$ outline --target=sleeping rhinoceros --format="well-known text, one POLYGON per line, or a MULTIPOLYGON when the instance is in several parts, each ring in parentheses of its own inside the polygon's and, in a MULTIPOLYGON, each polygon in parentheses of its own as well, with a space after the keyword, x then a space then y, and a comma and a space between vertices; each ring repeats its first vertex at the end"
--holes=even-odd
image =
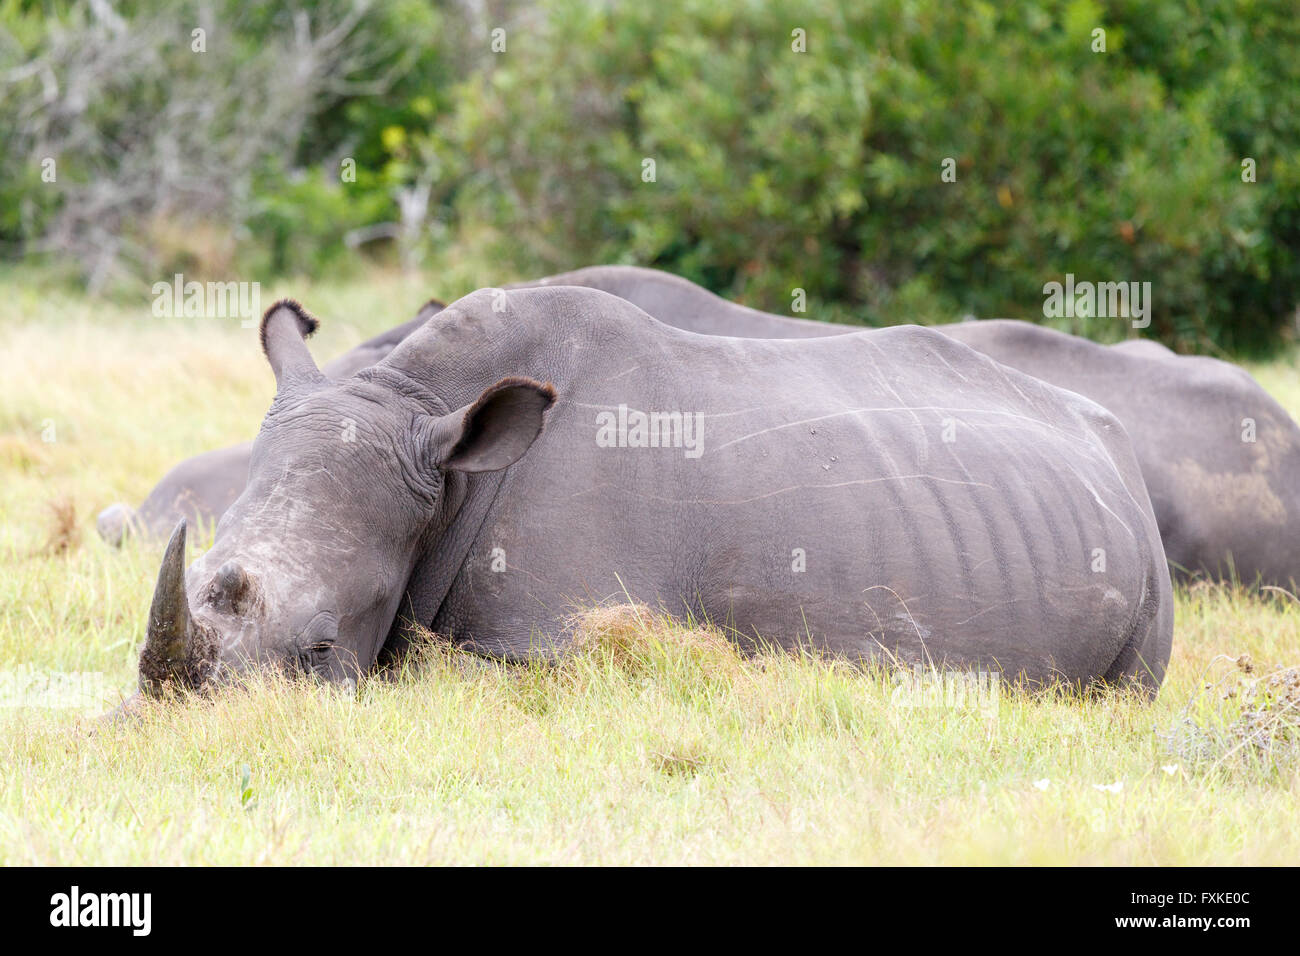
POLYGON ((302 339, 316 324, 297 303, 279 302, 263 317, 263 343, 278 389, 252 448, 247 486, 222 519, 212 548, 186 569, 183 520, 168 545, 158 579, 139 670, 146 694, 172 683, 200 688, 252 667, 274 667, 342 682, 362 675, 417 622, 474 651, 512 660, 547 658, 565 649, 575 609, 609 600, 634 601, 716 624, 743 646, 812 647, 851 659, 987 671, 1034 686, 1158 688, 1170 653, 1173 608, 1169 575, 1147 493, 1128 438, 1115 417, 1092 401, 1010 369, 934 330, 909 325, 818 339, 773 340, 702 336, 659 323, 625 300, 591 289, 564 287, 471 293, 423 325, 380 362, 340 381, 319 372, 302 339))

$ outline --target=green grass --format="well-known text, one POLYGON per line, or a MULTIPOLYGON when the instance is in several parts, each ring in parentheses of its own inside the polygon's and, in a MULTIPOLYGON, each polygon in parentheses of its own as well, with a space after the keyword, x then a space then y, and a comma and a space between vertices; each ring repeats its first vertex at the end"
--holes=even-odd
MULTIPOLYGON (((1168 679, 1153 706, 1120 695, 1082 700, 1013 693, 937 706, 888 675, 787 656, 744 661, 712 637, 627 611, 599 614, 582 649, 557 668, 509 669, 432 646, 394 679, 368 681, 354 699, 323 689, 263 680, 210 701, 153 706, 138 727, 93 730, 99 699, 82 712, 44 707, 0 708, 0 863, 1132 863, 1136 864, 1295 863, 1300 844, 1294 712, 1272 703, 1272 753, 1240 743, 1254 677, 1273 666, 1300 664, 1300 606, 1285 594, 1262 600, 1229 588, 1203 586, 1179 594, 1174 656, 1168 679), (1252 675, 1219 658, 1244 654, 1257 664, 1252 675)), ((102 673, 106 698, 129 689, 161 548, 131 543, 120 553, 103 546, 93 531, 94 512, 114 499, 137 503, 163 469, 181 457, 250 436, 272 395, 272 380, 251 332, 214 320, 186 322, 10 283, 0 303, 0 668, 3 674, 102 673)), ((431 293, 455 294, 473 284, 462 276, 427 282, 381 274, 351 285, 303 284, 263 293, 297 295, 325 321, 314 350, 323 359, 410 314, 431 293)), ((1290 359, 1251 368, 1291 411, 1300 411, 1300 372, 1290 359)))

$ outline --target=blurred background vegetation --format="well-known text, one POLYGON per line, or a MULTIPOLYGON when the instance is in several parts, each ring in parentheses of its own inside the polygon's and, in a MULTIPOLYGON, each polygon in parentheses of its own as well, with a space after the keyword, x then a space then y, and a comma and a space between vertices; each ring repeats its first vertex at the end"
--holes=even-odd
POLYGON ((653 4, 390 0, 270 4, 233 0, 0 0, 0 259, 112 296, 139 295, 161 278, 263 280, 388 266, 427 271, 432 294, 441 263, 474 263, 475 285, 493 285, 604 261, 666 268, 756 307, 789 314, 793 288, 806 289, 810 315, 872 324, 952 321, 965 314, 1042 319, 1043 285, 1072 273, 1081 280, 1153 282, 1152 335, 1183 350, 1260 352, 1294 337, 1300 278, 1300 22, 1294 0, 1160 0, 978 3, 964 0, 659 0, 653 4), (941 181, 944 160, 953 159, 956 182, 941 181), (1243 182, 1243 160, 1253 160, 1255 182, 1243 182))

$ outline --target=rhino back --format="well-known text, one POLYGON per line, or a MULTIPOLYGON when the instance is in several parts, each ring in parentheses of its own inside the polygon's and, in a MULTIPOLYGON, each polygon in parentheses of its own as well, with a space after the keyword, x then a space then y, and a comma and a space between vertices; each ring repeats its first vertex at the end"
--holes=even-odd
POLYGON ((576 286, 600 290, 628 301, 659 321, 676 328, 701 334, 750 338, 809 338, 842 334, 853 327, 777 315, 750 308, 724 299, 686 279, 654 269, 630 266, 593 266, 510 287, 576 286))

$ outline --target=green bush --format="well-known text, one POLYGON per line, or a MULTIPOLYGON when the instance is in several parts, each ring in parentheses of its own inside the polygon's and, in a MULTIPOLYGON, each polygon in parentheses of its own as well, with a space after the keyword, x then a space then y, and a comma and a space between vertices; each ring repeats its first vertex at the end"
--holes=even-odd
MULTIPOLYGON (((1286 338, 1300 292, 1300 28, 1290 0, 1005 2, 672 0, 627 6, 556 0, 469 6, 390 0, 363 7, 336 0, 311 7, 308 34, 329 68, 296 70, 301 25, 288 10, 221 0, 213 6, 215 46, 206 59, 190 57, 184 41, 203 9, 148 0, 116 5, 125 33, 78 4, 0 0, 0 76, 12 77, 0 108, 0 256, 47 250, 102 273, 105 254, 147 273, 202 255, 169 253, 152 225, 159 217, 197 216, 238 238, 235 262, 259 275, 335 269, 360 256, 398 250, 404 263, 492 263, 476 281, 493 284, 596 262, 627 262, 664 267, 754 306, 789 313, 795 289, 805 290, 809 315, 874 324, 948 321, 967 313, 1043 320, 1044 284, 1064 279, 1152 283, 1152 335, 1183 349, 1252 351, 1286 338), (40 183, 38 158, 60 143, 60 189, 40 183), (108 184, 123 187, 107 212, 80 210, 108 184), (41 105, 49 87, 36 62, 64 81, 54 112, 41 105), (79 105, 66 77, 102 75, 79 105), (490 30, 505 28, 506 50, 492 51, 490 30), (342 160, 355 161, 356 181, 340 181, 342 160), (1243 182, 1242 160, 1254 161, 1257 182, 1243 182), (344 23, 339 44, 319 42, 344 23)), ((1109 340, 1127 333, 1126 321, 1053 320, 1070 330, 1109 340)))
MULTIPOLYGON (((1130 49, 1129 34, 1139 23, 1158 36, 1160 21, 1134 13, 1122 21, 1097 4, 896 2, 762 5, 724 0, 679 0, 613 9, 557 0, 543 4, 544 20, 458 93, 455 124, 437 131, 441 150, 475 173, 455 197, 460 221, 495 225, 501 239, 495 254, 534 272, 594 261, 628 261, 662 266, 768 310, 789 312, 793 288, 805 288, 815 313, 873 323, 949 321, 963 313, 1042 319, 1043 285, 1072 272, 1079 279, 1153 282, 1153 334, 1185 347, 1257 346, 1275 337, 1297 299, 1294 192, 1269 177, 1293 181, 1297 113, 1274 127, 1257 185, 1241 182, 1241 149, 1264 135, 1237 101, 1264 108, 1268 86, 1254 86, 1240 71, 1265 46, 1273 86, 1297 70, 1269 31, 1240 26, 1209 65, 1194 55, 1177 59, 1224 23, 1280 22, 1282 6, 1232 4, 1203 11, 1152 3, 1181 27, 1168 47, 1130 49), (945 157, 956 161, 957 182, 940 181, 945 157), (806 53, 791 49, 795 28, 806 30, 806 53), (1105 28, 1106 52, 1093 52, 1094 28, 1105 28), (657 182, 642 182, 644 159, 654 159, 657 182)), ((1095 319, 1072 329, 1106 338, 1124 334, 1123 321, 1095 319)))
POLYGON ((424 83, 442 60, 425 40, 437 34, 438 16, 419 0, 388 0, 377 4, 328 0, 297 8, 226 0, 175 4, 154 0, 116 4, 0 0, 0 211, 0 249, 16 256, 42 254, 79 265, 92 289, 134 288, 178 267, 209 274, 265 263, 278 271, 327 267, 339 256, 347 229, 391 216, 394 206, 389 183, 378 177, 341 184, 339 162, 353 148, 374 153, 377 127, 394 105, 359 114, 356 101, 401 103, 413 73, 424 83), (42 180, 45 167, 57 173, 42 180))

